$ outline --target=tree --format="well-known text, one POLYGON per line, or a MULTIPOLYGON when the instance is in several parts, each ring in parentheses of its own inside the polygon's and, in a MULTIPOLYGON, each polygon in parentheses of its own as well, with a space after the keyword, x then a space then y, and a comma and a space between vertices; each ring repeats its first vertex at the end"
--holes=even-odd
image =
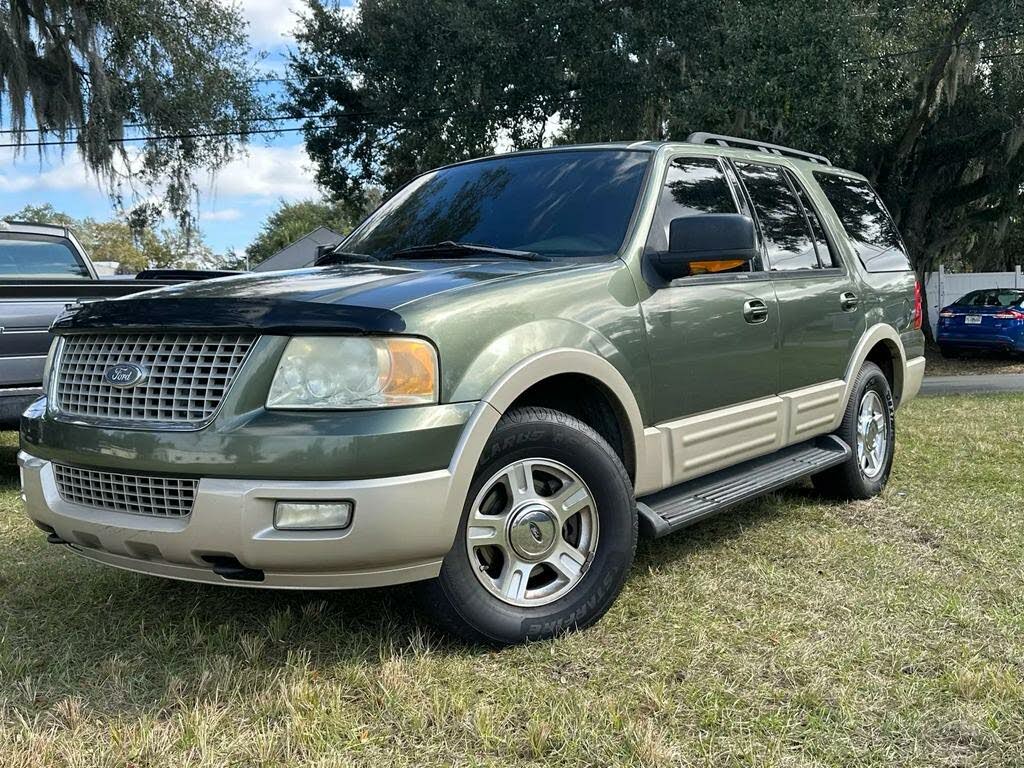
POLYGON ((52 204, 27 205, 15 213, 2 217, 7 220, 30 223, 45 224, 75 228, 77 224, 76 220, 67 214, 56 210, 52 204))
POLYGON ((350 205, 336 202, 309 200, 288 203, 281 201, 277 209, 267 218, 256 237, 246 250, 249 266, 255 266, 286 246, 320 226, 325 226, 341 234, 347 234, 357 216, 350 205))
POLYGON ((229 160, 265 112, 257 93, 244 22, 237 5, 205 0, 0 0, 0 110, 9 114, 14 141, 25 150, 42 141, 66 141, 78 149, 87 166, 106 182, 112 194, 119 199, 126 188, 160 186, 171 210, 183 224, 190 224, 190 206, 196 187, 191 178, 198 170, 213 171, 229 160), (123 140, 136 135, 147 140, 127 145, 123 140))
POLYGON ((872 178, 896 217, 920 273, 955 260, 970 264, 984 262, 1013 228, 1008 223, 1024 214, 1024 7, 1019 0, 938 0, 932 3, 907 3, 903 0, 805 0, 782 5, 772 0, 566 0, 557 4, 523 0, 481 4, 472 0, 363 0, 355 17, 317 0, 310 0, 292 61, 291 113, 328 115, 305 123, 306 146, 316 165, 318 181, 335 194, 354 199, 368 184, 381 184, 389 191, 431 166, 493 152, 499 140, 521 149, 548 143, 682 137, 697 129, 772 141, 822 152, 872 178), (549 127, 557 115, 560 133, 552 138, 549 127))

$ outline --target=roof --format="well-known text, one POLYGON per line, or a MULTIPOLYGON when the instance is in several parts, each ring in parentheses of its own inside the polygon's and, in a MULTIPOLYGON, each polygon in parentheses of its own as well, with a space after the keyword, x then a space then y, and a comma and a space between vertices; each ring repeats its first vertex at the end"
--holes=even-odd
POLYGON ((768 158, 781 158, 799 164, 804 168, 816 171, 863 177, 855 172, 832 165, 830 160, 823 155, 767 142, 702 132, 696 132, 681 140, 646 140, 565 145, 523 150, 471 159, 451 164, 443 168, 486 161, 501 157, 580 150, 622 149, 654 153, 664 149, 679 150, 698 149, 715 155, 741 158, 751 160, 768 158))
POLYGON ((66 227, 59 225, 47 224, 30 222, 14 221, 0 219, 0 232, 10 232, 18 234, 36 234, 62 236, 67 236, 68 231, 66 227))
POLYGON ((335 245, 341 242, 344 236, 337 232, 325 226, 320 226, 281 249, 259 264, 253 267, 253 271, 269 271, 301 268, 313 265, 319 247, 327 245, 335 245))

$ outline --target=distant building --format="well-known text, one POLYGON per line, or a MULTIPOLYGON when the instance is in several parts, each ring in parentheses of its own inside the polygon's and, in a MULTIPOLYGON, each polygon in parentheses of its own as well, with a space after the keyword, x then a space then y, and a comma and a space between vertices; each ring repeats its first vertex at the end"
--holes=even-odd
POLYGON ((342 235, 325 226, 320 226, 277 252, 253 268, 253 271, 267 271, 291 269, 312 266, 317 255, 318 248, 338 244, 343 239, 342 235))

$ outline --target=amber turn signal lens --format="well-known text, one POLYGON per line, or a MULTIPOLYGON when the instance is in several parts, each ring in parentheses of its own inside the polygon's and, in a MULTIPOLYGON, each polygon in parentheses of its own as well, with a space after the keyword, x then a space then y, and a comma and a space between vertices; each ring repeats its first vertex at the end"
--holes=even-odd
POLYGON ((385 394, 397 400, 412 398, 436 401, 438 388, 436 354, 431 344, 421 339, 407 338, 387 338, 385 341, 391 362, 389 374, 383 388, 385 394))

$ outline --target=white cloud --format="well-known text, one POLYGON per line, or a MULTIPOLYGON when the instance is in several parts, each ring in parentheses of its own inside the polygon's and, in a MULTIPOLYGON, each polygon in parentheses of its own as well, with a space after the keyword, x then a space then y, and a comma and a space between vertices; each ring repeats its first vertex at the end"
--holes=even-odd
POLYGON ((243 15, 249 24, 249 35, 252 42, 257 45, 278 45, 290 41, 293 37, 293 30, 297 22, 296 11, 302 10, 306 4, 301 0, 238 0, 243 15))
POLYGON ((309 159, 302 145, 286 146, 251 146, 247 154, 232 161, 219 171, 208 186, 209 193, 217 197, 260 199, 282 199, 291 200, 320 196, 320 191, 314 181, 309 159))
POLYGON ((206 221, 233 221, 242 217, 242 212, 236 208, 226 208, 224 209, 214 210, 201 213, 200 218, 206 221))
MULTIPOLYGON (((298 21, 298 14, 306 9, 305 0, 237 0, 244 17, 249 22, 249 36, 253 44, 259 46, 275 46, 291 42, 294 38, 294 31, 298 21)), ((341 9, 344 14, 349 15, 355 13, 355 3, 341 9)))
MULTIPOLYGON (((275 200, 281 198, 290 200, 321 196, 313 178, 313 172, 303 144, 287 146, 252 146, 205 181, 199 180, 204 203, 221 198, 231 198, 232 202, 275 200)), ((87 168, 76 152, 70 152, 63 157, 50 157, 41 165, 27 157, 16 158, 12 150, 0 150, 0 194, 16 194, 33 192, 74 191, 104 195, 104 186, 87 168)), ((229 220, 241 217, 241 213, 232 208, 218 210, 215 204, 214 213, 204 214, 210 220, 229 220)), ((160 198, 159 188, 153 196, 160 198)), ((126 196, 130 198, 130 190, 125 189, 126 196)))
POLYGON ((98 190, 99 184, 95 175, 88 171, 77 152, 72 150, 62 158, 44 158, 42 163, 29 154, 16 155, 13 149, 0 150, 0 164, 5 170, 0 173, 0 192, 13 193, 40 190, 98 190))

